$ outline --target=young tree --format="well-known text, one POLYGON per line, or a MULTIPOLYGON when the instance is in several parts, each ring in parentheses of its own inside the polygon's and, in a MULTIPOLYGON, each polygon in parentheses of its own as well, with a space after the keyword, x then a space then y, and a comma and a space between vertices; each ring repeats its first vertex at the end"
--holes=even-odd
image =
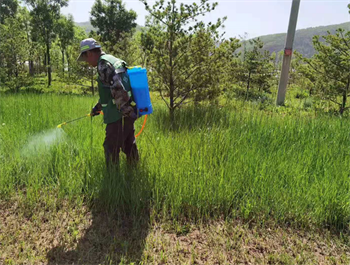
POLYGON ((294 66, 296 73, 296 84, 300 85, 303 89, 307 90, 310 96, 314 95, 313 94, 314 89, 318 81, 318 74, 309 64, 305 63, 305 58, 298 52, 294 52, 295 58, 295 66, 294 66))
MULTIPOLYGON (((312 59, 304 59, 311 69, 312 73, 317 73, 317 81, 315 89, 318 94, 324 99, 331 101, 339 106, 339 113, 343 114, 348 107, 346 107, 349 94, 350 84, 350 32, 339 28, 333 36, 329 31, 327 36, 323 36, 323 40, 322 42, 318 35, 313 38, 314 47, 317 52, 312 59)), ((312 76, 310 71, 308 76, 312 76)))
MULTIPOLYGON (((227 77, 227 72, 226 70, 232 66, 231 62, 237 58, 234 54, 237 48, 239 48, 239 40, 232 38, 228 40, 223 40, 219 43, 215 41, 215 39, 210 32, 204 30, 198 32, 194 38, 189 51, 191 55, 190 61, 193 66, 201 65, 201 68, 197 74, 193 74, 188 80, 182 80, 184 83, 188 81, 189 83, 194 84, 193 89, 187 100, 192 99, 197 104, 202 101, 207 100, 214 104, 214 100, 222 93, 228 83, 226 79, 227 77)), ((230 81, 232 84, 232 75, 230 81)))
POLYGON ((154 41, 152 37, 152 34, 148 34, 147 29, 143 29, 141 33, 137 36, 139 39, 141 46, 140 44, 141 54, 140 58, 141 64, 142 66, 147 67, 148 64, 150 60, 150 55, 152 54, 154 46, 154 41))
POLYGON ((25 63, 28 59, 29 55, 29 45, 28 45, 26 32, 22 29, 25 22, 25 17, 22 16, 22 12, 18 12, 15 18, 11 18, 13 17, 6 18, 3 24, 0 24, 0 40, 2 40, 0 43, 0 57, 3 58, 3 66, 0 70, 3 74, 0 74, 2 78, 1 83, 3 84, 5 83, 12 91, 18 92, 18 90, 21 86, 25 85, 28 80, 25 69, 25 63))
POLYGON ((98 29, 97 34, 102 36, 102 40, 110 49, 122 39, 124 33, 131 32, 136 26, 135 19, 136 21, 137 16, 136 12, 132 10, 127 10, 121 0, 106 0, 102 2, 102 0, 96 0, 91 10, 91 15, 90 19, 92 26, 98 29))
POLYGON ((28 8, 25 8, 21 9, 21 14, 23 17, 23 31, 25 31, 27 43, 29 48, 29 56, 28 60, 29 68, 29 73, 32 77, 34 74, 34 61, 33 63, 34 55, 33 57, 34 51, 34 45, 31 34, 32 28, 31 29, 30 19, 30 15, 28 10, 26 9, 28 8))
POLYGON ((269 51, 265 51, 262 53, 262 57, 259 64, 257 69, 256 70, 255 80, 254 81, 257 87, 259 92, 263 91, 266 92, 270 92, 270 89, 271 81, 273 81, 274 75, 275 74, 274 69, 274 58, 270 55, 269 51))
MULTIPOLYGON (((150 14, 146 21, 147 31, 142 35, 143 47, 149 54, 149 64, 151 81, 155 86, 169 110, 171 120, 174 121, 174 111, 187 101, 194 99, 197 94, 197 100, 203 99, 204 90, 208 94, 211 89, 216 89, 214 76, 220 72, 216 66, 225 54, 220 47, 222 40, 222 36, 218 33, 218 29, 222 26, 224 19, 220 19, 215 23, 210 23, 206 25, 202 22, 198 20, 199 16, 204 15, 215 9, 217 3, 210 4, 207 0, 201 0, 200 4, 193 3, 192 5, 182 4, 177 5, 176 0, 172 0, 166 3, 162 0, 158 1, 151 7, 147 4, 146 0, 141 0, 145 5, 146 9, 150 14)), ((237 46, 237 42, 233 41, 229 43, 233 48, 237 46)))
POLYGON ((118 56, 128 63, 129 66, 134 65, 139 65, 141 61, 141 51, 140 44, 141 46, 139 35, 141 33, 137 34, 136 34, 132 31, 133 32, 126 33, 126 32, 121 35, 121 39, 113 46, 113 50, 111 52, 118 55, 118 56))
POLYGON ((30 14, 27 8, 21 8, 20 7, 19 12, 21 14, 22 20, 23 30, 25 33, 27 37, 28 52, 29 54, 28 60, 29 72, 30 76, 34 76, 35 72, 39 73, 40 71, 39 67, 40 63, 39 64, 40 55, 42 54, 43 46, 42 44, 38 42, 38 41, 33 33, 32 23, 30 22, 31 18, 30 14))
POLYGON ((251 87, 257 87, 259 91, 263 90, 268 91, 270 81, 271 81, 274 75, 274 67, 273 58, 268 51, 263 51, 262 49, 264 45, 262 41, 258 38, 249 41, 251 46, 252 46, 252 50, 247 50, 244 55, 243 60, 240 71, 238 73, 238 79, 242 82, 246 84, 246 100, 248 97, 251 87))
MULTIPOLYGON (((93 95, 95 91, 95 78, 97 73, 94 69, 89 67, 86 63, 78 62, 77 59, 80 53, 80 44, 81 40, 86 39, 88 36, 83 28, 79 27, 74 27, 74 36, 72 41, 70 45, 68 45, 66 53, 67 57, 68 72, 68 76, 65 77, 65 82, 68 84, 73 84, 82 87, 85 92, 90 88, 93 95), (85 85, 86 81, 91 82, 91 86, 85 85)), ((95 37, 99 42, 98 36, 90 35, 89 37, 95 37)))
POLYGON ((74 36, 74 26, 75 28, 74 21, 72 15, 68 15, 68 17, 64 16, 60 16, 62 17, 57 21, 56 27, 56 31, 59 39, 59 43, 61 51, 62 59, 62 69, 63 75, 64 77, 65 67, 65 53, 67 49, 68 45, 70 45, 73 40, 74 36))
POLYGON ((33 29, 33 33, 37 39, 41 41, 46 47, 46 58, 45 63, 47 68, 48 78, 48 86, 52 85, 51 84, 51 73, 50 50, 52 41, 55 39, 55 26, 57 22, 60 18, 60 8, 68 5, 68 0, 25 0, 32 8, 31 13, 33 29))
MULTIPOLYGON (((6 18, 14 18, 17 12, 18 7, 18 3, 17 0, 0 0, 0 24, 4 24, 6 18)), ((0 68, 2 68, 4 63, 4 58, 0 56, 0 68)), ((0 44, 3 40, 4 39, 0 39, 0 44)))
POLYGON ((241 44, 240 58, 243 62, 245 60, 245 56, 247 49, 247 43, 249 42, 248 37, 249 36, 247 32, 243 32, 245 33, 243 35, 239 35, 239 37, 241 44))

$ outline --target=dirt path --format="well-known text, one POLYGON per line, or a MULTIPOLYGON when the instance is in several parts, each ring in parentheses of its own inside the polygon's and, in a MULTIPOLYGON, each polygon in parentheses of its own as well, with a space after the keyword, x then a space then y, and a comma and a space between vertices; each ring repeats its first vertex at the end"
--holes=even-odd
POLYGON ((40 205, 29 211, 22 206, 15 202, 0 202, 0 264, 137 264, 141 262, 145 264, 350 264, 350 248, 337 236, 325 231, 321 234, 316 232, 298 231, 279 227, 261 228, 254 226, 249 227, 236 221, 228 223, 219 221, 204 225, 171 225, 167 223, 159 223, 150 225, 149 217, 144 216, 136 219, 131 217, 113 218, 102 212, 94 212, 83 206, 78 207, 63 203, 48 206, 40 205))

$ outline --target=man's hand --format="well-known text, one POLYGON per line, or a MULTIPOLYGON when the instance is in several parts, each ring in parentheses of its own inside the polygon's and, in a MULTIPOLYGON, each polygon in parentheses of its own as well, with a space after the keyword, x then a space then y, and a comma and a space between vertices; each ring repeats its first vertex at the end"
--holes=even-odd
POLYGON ((102 109, 102 105, 99 103, 97 103, 92 109, 90 115, 91 116, 95 116, 100 115, 102 109))
POLYGON ((121 110, 123 114, 123 116, 128 117, 134 120, 138 119, 137 118, 137 115, 134 108, 132 106, 128 105, 121 107, 121 110))

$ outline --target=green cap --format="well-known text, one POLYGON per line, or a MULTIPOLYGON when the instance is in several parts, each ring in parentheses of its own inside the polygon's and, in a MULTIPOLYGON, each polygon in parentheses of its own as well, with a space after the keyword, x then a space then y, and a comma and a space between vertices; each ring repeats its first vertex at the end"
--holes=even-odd
POLYGON ((82 54, 87 51, 97 48, 101 48, 101 46, 96 40, 92 38, 87 38, 89 39, 84 39, 80 44, 80 54, 78 58, 77 57, 77 61, 83 61, 82 54))

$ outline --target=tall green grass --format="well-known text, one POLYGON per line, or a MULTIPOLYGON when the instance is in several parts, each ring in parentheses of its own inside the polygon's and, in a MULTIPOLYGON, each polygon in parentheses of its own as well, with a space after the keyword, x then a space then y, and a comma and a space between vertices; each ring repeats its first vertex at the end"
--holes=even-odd
MULTIPOLYGON (((188 107, 176 113, 175 119, 177 126, 171 131, 167 110, 159 103, 154 104, 155 113, 150 116, 144 132, 137 140, 142 162, 137 169, 130 170, 122 157, 120 170, 108 173, 105 168, 103 149, 104 129, 102 117, 88 118, 63 126, 64 134, 60 141, 50 147, 23 152, 29 141, 42 132, 55 128, 59 123, 87 114, 97 98, 51 95, 8 95, 0 97, 0 196, 4 199, 19 193, 34 205, 44 192, 63 198, 87 198, 103 204, 112 210, 137 211, 147 208, 164 217, 199 219, 223 216, 264 222, 272 219, 286 224, 328 226, 347 230, 350 216, 349 169, 350 164, 349 133, 350 123, 348 119, 325 117, 314 118, 297 114, 283 116, 276 111, 265 112, 256 107, 243 108, 188 107)), ((141 128, 142 119, 136 122, 136 132, 141 128)))

